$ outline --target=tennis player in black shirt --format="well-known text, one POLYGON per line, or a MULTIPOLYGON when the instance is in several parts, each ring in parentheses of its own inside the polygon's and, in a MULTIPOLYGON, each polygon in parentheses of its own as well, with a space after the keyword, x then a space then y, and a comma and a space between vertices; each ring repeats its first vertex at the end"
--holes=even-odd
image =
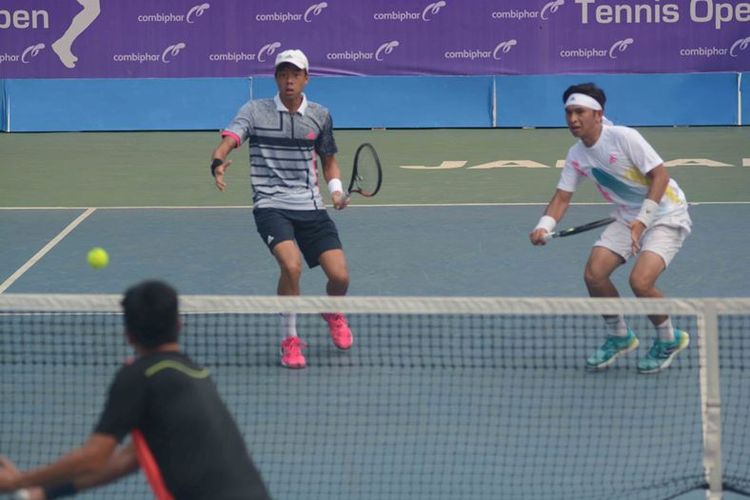
POLYGON ((111 482, 140 468, 144 471, 157 499, 196 500, 250 500, 270 498, 261 478, 248 453, 242 436, 229 411, 221 399, 208 371, 179 351, 178 336, 180 325, 177 293, 167 284, 156 281, 146 281, 127 290, 122 301, 126 336, 138 356, 118 372, 110 388, 108 398, 98 424, 86 443, 47 466, 21 473, 5 458, 0 463, 0 492, 16 491, 19 498, 56 498, 72 495, 78 491, 111 482), (118 445, 129 433, 133 440, 118 449, 118 445))

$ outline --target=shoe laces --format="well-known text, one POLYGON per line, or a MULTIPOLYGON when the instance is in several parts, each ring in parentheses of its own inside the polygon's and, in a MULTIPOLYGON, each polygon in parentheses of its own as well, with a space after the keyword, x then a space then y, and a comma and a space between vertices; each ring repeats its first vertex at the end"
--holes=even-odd
POLYGON ((297 337, 288 337, 282 341, 282 348, 285 354, 290 354, 297 355, 301 354, 301 349, 308 346, 307 344, 297 337))
POLYGON ((665 342, 660 340, 656 340, 650 349, 648 355, 654 358, 665 358, 669 356, 670 350, 674 345, 674 342, 665 342))
POLYGON ((348 326, 346 319, 344 315, 340 313, 331 313, 325 316, 326 321, 332 326, 338 328, 342 328, 348 326))
POLYGON ((613 336, 609 336, 602 347, 603 350, 616 350, 620 348, 621 344, 619 338, 613 336))

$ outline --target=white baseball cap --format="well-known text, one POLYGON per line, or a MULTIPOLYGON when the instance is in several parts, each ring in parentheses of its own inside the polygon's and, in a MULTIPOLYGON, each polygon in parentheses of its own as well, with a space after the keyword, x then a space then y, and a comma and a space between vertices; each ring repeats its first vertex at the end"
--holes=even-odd
POLYGON ((302 51, 298 49, 289 49, 281 52, 276 56, 275 67, 277 67, 281 64, 286 63, 290 63, 295 66, 306 71, 309 71, 309 66, 308 59, 302 51))

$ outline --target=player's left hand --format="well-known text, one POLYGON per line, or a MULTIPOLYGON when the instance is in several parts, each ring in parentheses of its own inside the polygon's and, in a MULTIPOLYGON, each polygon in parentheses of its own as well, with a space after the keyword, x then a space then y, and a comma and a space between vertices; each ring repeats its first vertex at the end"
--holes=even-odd
POLYGON ((4 457, 0 457, 0 492, 10 492, 17 489, 14 485, 16 481, 20 476, 20 472, 11 461, 4 457))
POLYGON ((342 210, 348 206, 350 198, 346 196, 341 192, 335 191, 331 196, 334 208, 338 210, 342 210))
POLYGON ((631 247, 633 255, 635 255, 639 253, 641 249, 640 243, 642 235, 646 228, 646 227, 641 221, 637 220, 633 220, 630 225, 631 233, 631 247))

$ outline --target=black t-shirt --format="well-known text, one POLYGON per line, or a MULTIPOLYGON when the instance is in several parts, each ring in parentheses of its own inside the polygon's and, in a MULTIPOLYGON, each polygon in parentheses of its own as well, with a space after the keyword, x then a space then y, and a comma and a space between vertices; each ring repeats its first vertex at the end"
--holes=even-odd
POLYGON ((119 371, 110 387, 108 399, 95 432, 115 436, 119 442, 134 429, 141 431, 157 463, 167 488, 176 499, 250 500, 270 498, 260 476, 249 455, 242 435, 224 403, 207 371, 179 352, 162 352, 140 357, 119 371))

